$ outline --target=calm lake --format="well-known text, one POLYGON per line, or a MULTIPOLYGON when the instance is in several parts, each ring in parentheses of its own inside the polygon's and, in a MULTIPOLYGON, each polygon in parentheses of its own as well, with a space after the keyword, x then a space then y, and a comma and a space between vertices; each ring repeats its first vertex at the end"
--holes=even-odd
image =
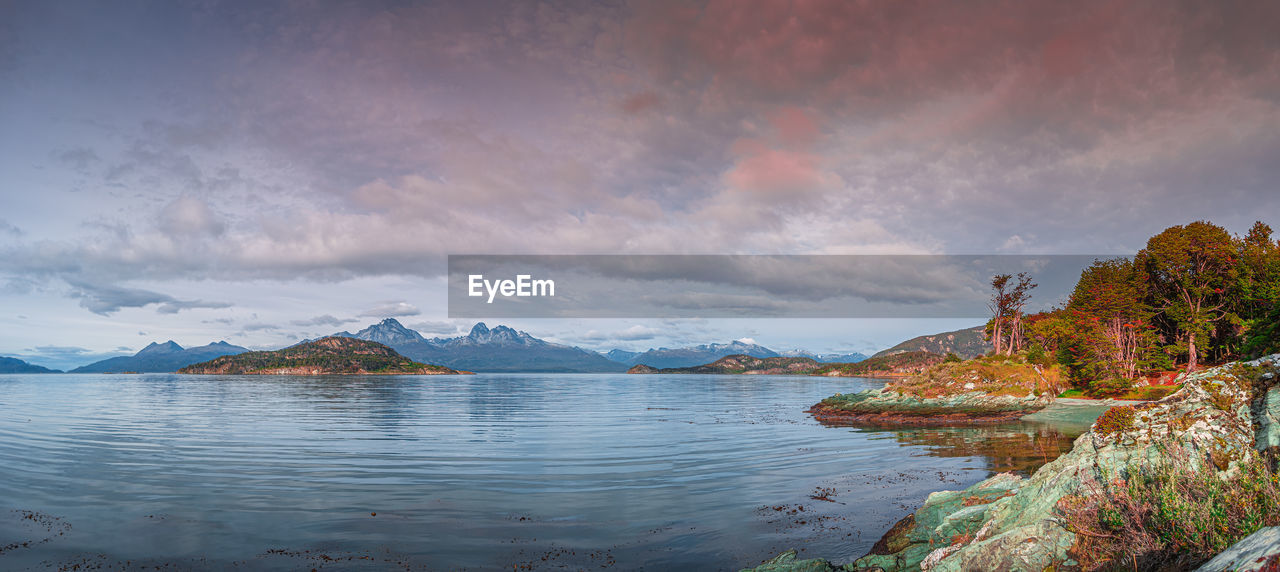
POLYGON ((452 376, 217 377, 149 374, 145 375, 0 375, 0 569, 164 566, 168 569, 594 569, 733 569, 754 565, 789 546, 842 563, 863 555, 885 530, 936 490, 964 488, 1000 470, 1029 471, 1060 454, 1085 427, 1025 423, 977 429, 871 430, 821 427, 803 411, 828 395, 880 386, 881 381, 852 378, 757 376, 499 374, 452 376))

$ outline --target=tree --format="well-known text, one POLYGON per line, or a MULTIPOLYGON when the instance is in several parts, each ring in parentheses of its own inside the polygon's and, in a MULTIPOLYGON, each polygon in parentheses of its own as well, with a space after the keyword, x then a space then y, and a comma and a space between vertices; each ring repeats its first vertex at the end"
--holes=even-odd
POLYGON ((1130 378, 1136 377, 1140 365, 1156 341, 1150 324, 1151 312, 1145 301, 1147 296, 1146 285, 1142 275, 1129 260, 1119 259, 1097 260, 1083 272, 1069 299, 1067 307, 1077 339, 1077 359, 1094 364, 1090 369, 1111 376, 1130 378))
POLYGON ((1024 334, 1022 324, 1023 309, 1030 300, 1030 290, 1036 288, 1037 284, 1033 283, 1029 274, 1022 272, 1017 275, 1017 283, 1009 293, 1008 298, 1008 311, 1010 316, 1009 341, 1006 351, 1006 355, 1011 355, 1015 352, 1021 350, 1024 339, 1024 334))
POLYGON ((1201 344, 1208 344, 1218 322, 1231 315, 1227 307, 1228 291, 1235 280, 1237 260, 1232 237, 1225 229, 1204 221, 1197 221, 1184 226, 1173 226, 1148 240, 1146 247, 1138 253, 1134 264, 1144 273, 1154 306, 1179 344, 1170 348, 1187 355, 1187 370, 1192 371, 1198 363, 1201 344))
POLYGON ((1255 223, 1238 246, 1240 264, 1237 285, 1237 294, 1232 310, 1240 316, 1244 354, 1254 357, 1280 351, 1280 244, 1273 240, 1271 227, 1259 221, 1255 223))
POLYGON ((1022 323, 1023 310, 1030 299, 1030 290, 1037 287, 1026 272, 1016 274, 1017 282, 1010 286, 1010 281, 1015 277, 1008 274, 997 274, 991 279, 992 294, 988 305, 994 316, 988 327, 988 334, 993 342, 995 355, 1000 354, 1002 346, 1007 356, 1021 349, 1024 338, 1022 323))
POLYGON ((1000 354, 1004 327, 1009 309, 1009 294, 1007 290, 1009 281, 1013 277, 1008 274, 996 274, 991 281, 993 292, 988 306, 994 315, 988 333, 994 345, 994 354, 1000 354))

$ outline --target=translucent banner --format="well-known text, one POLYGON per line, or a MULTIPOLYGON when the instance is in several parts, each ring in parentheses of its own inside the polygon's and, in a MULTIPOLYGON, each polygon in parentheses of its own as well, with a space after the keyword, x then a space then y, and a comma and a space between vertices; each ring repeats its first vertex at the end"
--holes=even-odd
POLYGON ((1124 257, 1116 255, 452 255, 448 258, 448 316, 457 318, 988 318, 993 275, 1027 273, 1036 284, 1028 311, 1064 302, 1084 269, 1095 260, 1124 257))

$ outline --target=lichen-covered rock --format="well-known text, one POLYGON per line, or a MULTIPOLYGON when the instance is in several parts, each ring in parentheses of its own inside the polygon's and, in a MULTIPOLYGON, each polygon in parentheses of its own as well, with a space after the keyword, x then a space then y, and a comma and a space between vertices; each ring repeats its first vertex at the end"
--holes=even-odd
POLYGON ((1277 431, 1276 416, 1255 419, 1254 412, 1269 410, 1280 398, 1280 388, 1268 387, 1258 400, 1251 400, 1263 370, 1280 356, 1266 360, 1211 368, 1185 377, 1182 390, 1158 402, 1140 405, 1102 418, 1076 440, 1072 451, 1045 465, 1027 480, 1006 474, 997 475, 963 491, 933 493, 914 515, 914 524, 907 530, 893 531, 894 540, 881 543, 898 549, 888 554, 869 554, 855 562, 852 569, 963 571, 968 570, 1042 570, 1075 566, 1069 552, 1076 536, 1059 522, 1056 507, 1067 495, 1086 495, 1099 483, 1135 465, 1161 462, 1169 442, 1177 443, 1188 452, 1227 468, 1265 445, 1277 431), (983 491, 1004 491, 984 506, 960 501, 972 497, 987 498, 983 491))
POLYGON ((1058 366, 1043 367, 1037 364, 1017 362, 1001 358, 983 358, 969 361, 937 364, 915 375, 894 381, 881 388, 850 394, 837 394, 813 406, 810 411, 819 422, 829 425, 947 425, 1010 421, 1047 407, 1064 387, 1064 377, 1058 366))
POLYGON ((833 572, 833 570, 843 570, 843 568, 834 568, 827 560, 819 558, 813 559, 797 560, 797 551, 791 550, 780 554, 756 567, 742 570, 741 572, 833 572))
POLYGON ((1260 530, 1233 545, 1197 569, 1197 572, 1217 572, 1228 570, 1239 572, 1246 572, 1277 569, 1280 565, 1280 527, 1268 527, 1260 530))
MULTIPOLYGON (((1157 402, 1111 408, 1091 426, 1090 431, 1077 438, 1071 451, 1047 464, 1025 479, 1009 473, 999 474, 962 491, 944 491, 931 494, 919 510, 898 522, 865 556, 838 569, 821 559, 796 561, 794 553, 779 555, 777 565, 802 565, 816 568, 765 568, 761 570, 851 570, 891 572, 913 570, 957 572, 971 570, 1039 571, 1077 567, 1069 552, 1077 538, 1058 518, 1059 503, 1070 497, 1077 499, 1101 489, 1099 484, 1136 466, 1167 462, 1170 445, 1209 462, 1230 474, 1236 464, 1257 452, 1280 448, 1280 353, 1249 362, 1223 365, 1180 377, 1184 388, 1157 402)), ((1280 534, 1273 527, 1248 537, 1206 564, 1200 570, 1253 569, 1265 564, 1280 568, 1280 534)), ((854 405, 871 400, 877 408, 889 401, 903 408, 922 407, 903 395, 880 391, 831 398, 854 405)))
POLYGON ((1001 422, 1015 420, 1027 414, 1045 408, 1053 401, 1051 394, 995 395, 981 391, 965 391, 944 396, 928 397, 900 393, 890 388, 879 388, 851 394, 838 394, 824 400, 809 410, 819 422, 828 425, 862 425, 867 424, 904 425, 943 425, 961 423, 1001 422))
POLYGON ((1275 450, 1280 447, 1280 386, 1280 380, 1277 376, 1277 366, 1280 366, 1280 360, 1274 360, 1265 358, 1245 364, 1258 369, 1256 373, 1255 390, 1265 390, 1264 396, 1253 404, 1252 412, 1256 431, 1256 447, 1260 450, 1275 450))

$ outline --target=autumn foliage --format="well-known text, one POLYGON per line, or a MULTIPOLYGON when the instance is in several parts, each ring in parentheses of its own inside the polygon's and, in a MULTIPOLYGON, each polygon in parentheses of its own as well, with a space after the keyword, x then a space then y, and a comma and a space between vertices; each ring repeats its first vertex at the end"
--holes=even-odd
MULTIPOLYGON (((1280 248, 1269 226, 1258 221, 1244 237, 1236 237, 1212 223, 1201 221, 1169 228, 1151 238, 1136 257, 1097 260, 1083 272, 1066 304, 1051 311, 1022 316, 1021 305, 993 305, 993 318, 987 329, 1003 354, 1024 349, 1065 366, 1074 386, 1093 394, 1119 394, 1132 387, 1134 379, 1150 372, 1182 367, 1189 371, 1204 363, 1280 352, 1280 248)), ((1031 284, 1020 291, 1007 275, 993 278, 993 300, 1013 300, 1025 304, 1024 296, 1034 286, 1027 277, 1019 276, 1018 284, 1031 284)))

